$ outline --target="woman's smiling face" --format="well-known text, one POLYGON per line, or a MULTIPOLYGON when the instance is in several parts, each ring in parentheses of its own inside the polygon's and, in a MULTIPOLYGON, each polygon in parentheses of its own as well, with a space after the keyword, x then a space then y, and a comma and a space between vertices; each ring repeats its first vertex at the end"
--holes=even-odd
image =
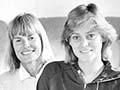
POLYGON ((14 36, 13 43, 14 50, 17 57, 22 63, 26 63, 31 62, 37 60, 40 55, 41 55, 41 51, 42 45, 41 44, 41 40, 39 36, 35 31, 36 30, 30 30, 30 27, 28 31, 27 29, 24 34, 20 34, 19 32, 14 36))
POLYGON ((75 55, 76 56, 77 56, 79 60, 86 61, 91 61, 98 57, 101 57, 102 41, 102 38, 99 32, 98 33, 96 29, 95 31, 95 28, 90 26, 89 23, 83 23, 85 24, 81 26, 83 27, 77 26, 74 28, 73 29, 73 33, 71 34, 69 42, 71 47, 72 47, 73 52, 75 55))

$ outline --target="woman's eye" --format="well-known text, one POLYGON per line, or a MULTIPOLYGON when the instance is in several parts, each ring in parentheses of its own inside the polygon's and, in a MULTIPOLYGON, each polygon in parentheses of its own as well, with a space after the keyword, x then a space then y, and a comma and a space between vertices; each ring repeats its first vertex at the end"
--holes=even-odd
POLYGON ((32 36, 31 36, 27 39, 32 40, 35 38, 32 36))
POLYGON ((96 38, 96 34, 89 34, 88 37, 88 39, 95 39, 96 38))
POLYGON ((19 39, 14 40, 17 42, 21 42, 21 40, 19 39))
POLYGON ((72 38, 76 40, 80 38, 78 36, 74 36, 74 37, 72 38))
POLYGON ((77 41, 75 40, 80 40, 80 36, 72 36, 71 39, 77 41))

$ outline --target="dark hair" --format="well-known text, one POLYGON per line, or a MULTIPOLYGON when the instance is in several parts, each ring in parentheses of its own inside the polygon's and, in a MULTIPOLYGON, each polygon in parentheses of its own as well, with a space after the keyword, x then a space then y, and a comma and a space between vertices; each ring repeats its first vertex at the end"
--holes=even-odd
POLYGON ((75 8, 69 12, 67 19, 64 25, 64 30, 63 30, 61 43, 65 46, 66 56, 66 61, 69 62, 77 62, 77 58, 78 59, 74 54, 72 50, 72 48, 69 43, 69 39, 71 35, 73 32, 73 28, 76 28, 74 27, 79 26, 83 24, 84 23, 89 21, 91 26, 92 24, 96 30, 97 29, 98 31, 105 40, 103 43, 102 52, 102 59, 104 60, 109 59, 110 54, 109 56, 108 53, 109 55, 108 51, 110 51, 110 45, 111 45, 113 41, 115 41, 117 35, 116 34, 116 30, 106 21, 104 17, 100 14, 96 5, 92 3, 91 3, 86 6, 87 5, 80 5, 75 8))

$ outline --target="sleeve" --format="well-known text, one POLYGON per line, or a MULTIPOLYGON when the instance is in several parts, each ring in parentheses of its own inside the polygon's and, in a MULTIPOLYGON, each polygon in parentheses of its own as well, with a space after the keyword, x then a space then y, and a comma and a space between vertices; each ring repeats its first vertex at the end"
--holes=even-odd
POLYGON ((37 83, 37 88, 36 86, 37 89, 35 90, 49 90, 48 83, 49 81, 46 76, 46 79, 43 74, 39 79, 37 83))
POLYGON ((37 83, 37 90, 65 90, 60 88, 62 88, 62 86, 61 71, 60 70, 59 63, 54 62, 54 63, 49 64, 44 68, 43 72, 40 77, 37 83))
POLYGON ((41 75, 38 80, 37 85, 36 89, 37 88, 36 90, 49 90, 49 82, 51 81, 49 81, 54 74, 55 72, 55 64, 51 63, 50 63, 47 65, 46 66, 43 71, 41 75))
POLYGON ((64 90, 64 88, 65 88, 62 80, 61 73, 58 73, 54 74, 52 78, 48 79, 47 75, 46 77, 42 76, 41 77, 38 81, 37 86, 37 90, 64 90))
POLYGON ((62 80, 61 73, 58 73, 54 75, 54 76, 50 81, 50 83, 49 90, 66 90, 64 86, 64 84, 62 80))

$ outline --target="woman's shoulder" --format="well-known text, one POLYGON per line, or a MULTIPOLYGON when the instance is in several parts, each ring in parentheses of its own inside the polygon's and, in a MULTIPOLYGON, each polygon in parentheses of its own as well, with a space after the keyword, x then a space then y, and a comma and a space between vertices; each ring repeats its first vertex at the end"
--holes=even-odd
POLYGON ((54 62, 49 62, 44 69, 46 72, 48 70, 53 71, 57 70, 61 68, 60 65, 65 64, 64 61, 52 61, 54 62))
POLYGON ((8 71, 4 72, 4 73, 0 75, 0 81, 5 78, 5 79, 9 77, 10 75, 10 71, 8 71))
POLYGON ((12 78, 15 78, 17 74, 17 69, 15 72, 7 71, 0 75, 0 83, 5 83, 10 82, 14 79, 12 78))
POLYGON ((8 71, 4 72, 4 73, 0 75, 0 88, 2 88, 8 81, 9 83, 10 74, 10 73, 11 72, 8 71))
POLYGON ((48 63, 45 67, 43 71, 43 74, 49 76, 47 75, 52 76, 57 73, 60 73, 63 68, 67 65, 64 61, 55 61, 48 63))
POLYGON ((13 71, 15 72, 9 71, 8 71, 0 75, 0 90, 8 90, 12 87, 15 87, 15 84, 17 84, 16 80, 17 81, 20 79, 18 78, 19 76, 18 70, 13 71))

